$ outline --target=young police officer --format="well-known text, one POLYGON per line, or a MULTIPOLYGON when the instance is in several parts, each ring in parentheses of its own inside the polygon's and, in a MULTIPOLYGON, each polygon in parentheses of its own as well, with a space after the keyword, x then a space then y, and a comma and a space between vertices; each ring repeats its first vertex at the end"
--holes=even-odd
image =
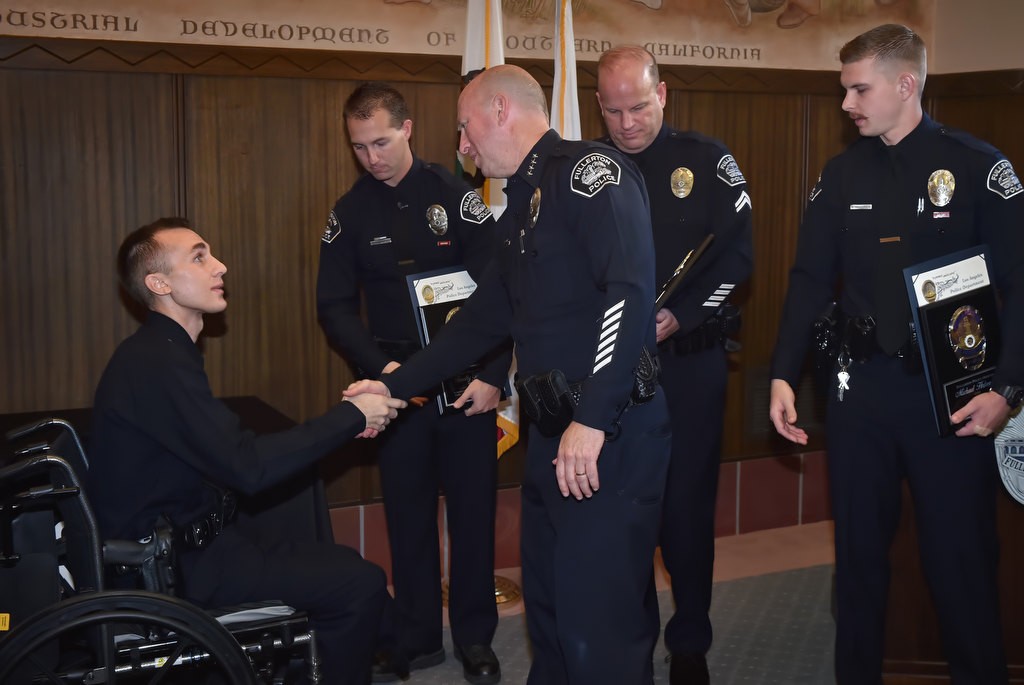
POLYGON ((881 683, 889 548, 900 516, 901 480, 907 478, 913 498, 922 565, 938 609, 940 629, 953 683, 1005 683, 1007 679, 997 596, 996 471, 990 436, 1004 423, 1012 406, 1020 403, 1024 372, 1024 191, 1008 160, 995 148, 965 133, 944 127, 923 114, 921 100, 926 73, 926 50, 921 38, 905 26, 884 24, 847 43, 840 52, 844 107, 863 137, 827 164, 811 194, 801 231, 773 361, 770 416, 780 435, 804 445, 807 435, 797 424, 793 386, 798 379, 813 320, 825 309, 840 279, 845 342, 854 350, 834 376, 827 417, 829 471, 835 530, 837 577, 836 673, 839 684, 881 683), (989 270, 1002 297, 1003 348, 991 391, 978 394, 951 416, 953 423, 966 422, 952 437, 938 437, 924 374, 914 360, 908 299, 903 282, 902 268, 982 243, 989 244, 989 270))
MULTIPOLYGON (((360 85, 345 103, 344 117, 354 154, 367 172, 335 205, 322 240, 317 292, 318 315, 330 342, 368 378, 395 369, 420 346, 406 275, 443 268, 466 268, 477 281, 494 248, 494 220, 475 191, 442 167, 415 158, 410 147, 412 124, 407 104, 399 92, 385 83, 373 82, 360 85), (360 314, 361 291, 365 294, 367 322, 364 326, 360 314)), ((441 417, 434 401, 407 411, 379 440, 379 463, 392 560, 392 577, 395 591, 397 648, 382 653, 373 673, 376 681, 396 680, 410 670, 436 665, 444 661, 437 514, 439 485, 444 488, 451 545, 449 612, 456 655, 463 663, 467 679, 477 684, 496 683, 500 678, 500 665, 490 645, 498 621, 494 593, 494 527, 496 508, 496 406, 507 377, 510 353, 493 357, 467 391, 471 403, 465 410, 441 417)))
POLYGON ((480 286, 461 311, 421 353, 379 383, 363 381, 345 392, 390 392, 399 397, 410 396, 502 341, 511 331, 516 344, 519 386, 539 394, 519 393, 522 405, 532 416, 522 495, 522 564, 527 623, 533 649, 529 685, 616 685, 652 682, 651 654, 659 629, 652 571, 670 444, 667 410, 644 350, 654 350, 654 258, 648 202, 641 175, 622 153, 598 143, 564 141, 549 127, 545 97, 538 83, 521 68, 505 65, 486 70, 466 87, 459 100, 460 147, 488 177, 507 178, 508 207, 498 223, 499 253, 480 286))
POLYGON ((196 341, 203 327, 203 316, 225 310, 224 267, 185 219, 169 217, 140 228, 124 239, 118 254, 118 272, 127 294, 151 310, 143 326, 119 345, 104 372, 95 395, 88 488, 104 538, 139 539, 151 534, 161 517, 181 534, 195 526, 208 529, 213 538, 204 542, 183 534, 175 547, 183 597, 209 608, 275 598, 309 613, 323 655, 325 684, 364 685, 369 681, 372 654, 387 596, 383 571, 343 545, 268 539, 235 527, 221 505, 228 489, 251 496, 303 471, 329 451, 366 430, 371 434, 383 429, 405 403, 369 404, 358 398, 338 404, 322 416, 287 431, 258 437, 239 427, 239 418, 212 394, 196 341))
POLYGON ((727 377, 726 336, 739 328, 738 312, 725 300, 734 287, 749 278, 752 265, 751 205, 744 178, 731 154, 721 143, 693 132, 684 133, 670 128, 662 122, 667 90, 653 56, 641 47, 625 46, 606 51, 599 60, 597 96, 609 135, 604 141, 629 155, 642 171, 650 199, 656 258, 656 284, 667 281, 682 258, 710 233, 715 237, 682 286, 656 315, 662 386, 666 392, 674 436, 660 535, 661 554, 671 578, 676 612, 665 628, 665 644, 671 654, 670 681, 672 685, 700 685, 710 682, 705 657, 713 639, 709 612, 713 577, 715 505, 720 464, 721 433, 727 377))

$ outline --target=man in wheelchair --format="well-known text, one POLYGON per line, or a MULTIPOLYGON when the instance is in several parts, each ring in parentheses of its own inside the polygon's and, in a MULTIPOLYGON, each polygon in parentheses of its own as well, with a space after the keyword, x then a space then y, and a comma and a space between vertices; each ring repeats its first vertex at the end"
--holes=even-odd
POLYGON ((207 315, 226 309, 224 278, 226 267, 212 255, 209 245, 182 218, 167 218, 139 228, 125 239, 116 258, 120 280, 127 293, 150 310, 142 327, 117 347, 96 390, 86 486, 103 538, 142 539, 163 524, 173 530, 178 596, 208 608, 274 598, 308 613, 317 636, 326 683, 366 684, 387 594, 384 571, 346 546, 296 540, 267 540, 255 530, 234 524, 235 494, 255 495, 307 469, 326 453, 354 437, 374 437, 406 403, 369 394, 338 403, 321 416, 286 431, 258 436, 241 428, 239 418, 213 395, 196 342, 207 315))

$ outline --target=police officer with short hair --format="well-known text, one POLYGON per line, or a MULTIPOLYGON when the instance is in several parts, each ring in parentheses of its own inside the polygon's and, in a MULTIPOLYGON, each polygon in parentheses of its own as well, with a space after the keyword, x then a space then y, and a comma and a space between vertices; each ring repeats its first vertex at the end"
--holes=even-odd
POLYGON ((460 147, 488 177, 507 178, 508 206, 498 224, 499 252, 481 284, 459 314, 426 349, 379 383, 363 382, 348 389, 346 395, 369 391, 408 396, 498 343, 511 332, 515 341, 521 406, 531 419, 522 496, 522 561, 526 616, 533 656, 529 685, 616 685, 653 682, 651 655, 659 631, 653 564, 671 436, 664 398, 656 389, 654 362, 644 351, 654 349, 654 256, 647 197, 639 171, 623 154, 600 143, 564 141, 549 127, 545 97, 538 83, 519 67, 505 65, 486 70, 469 83, 459 99, 460 147))
POLYGON ((150 310, 142 326, 117 346, 96 389, 86 485, 103 538, 142 539, 161 526, 173 529, 177 593, 206 608, 277 599, 309 613, 323 660, 324 682, 333 685, 364 685, 369 681, 373 651, 383 612, 389 600, 384 572, 353 549, 330 542, 313 541, 297 529, 288 537, 234 521, 234 492, 254 498, 306 471, 321 457, 354 437, 376 435, 406 403, 385 405, 346 401, 290 430, 258 436, 242 428, 240 418, 213 394, 197 342, 207 315, 225 311, 225 265, 214 257, 210 246, 183 217, 167 217, 141 227, 126 237, 117 254, 118 273, 126 293, 150 310))
MULTIPOLYGON (((407 104, 399 92, 388 84, 373 82, 360 85, 345 102, 344 116, 352 148, 366 172, 335 205, 322 239, 317 291, 318 316, 330 342, 367 378, 395 369, 421 345, 406 276, 443 268, 466 269, 477 280, 494 250, 494 220, 477 193, 442 167, 418 159, 409 148, 412 125, 407 104), (361 294, 365 294, 366 324, 361 319, 361 294)), ((500 681, 500 664, 490 645, 497 623, 493 573, 497 474, 495 409, 507 377, 511 353, 506 349, 484 361, 484 367, 456 404, 458 411, 441 415, 434 400, 403 413, 379 439, 379 464, 391 553, 396 612, 394 627, 396 645, 380 651, 373 676, 376 682, 397 680, 413 670, 443 663, 441 586, 437 520, 438 486, 444 487, 451 548, 449 613, 456 656, 463 662, 466 678, 477 685, 500 681)))
POLYGON ((672 130, 662 119, 667 94, 654 57, 642 47, 620 46, 605 52, 599 60, 597 96, 609 135, 601 140, 628 154, 643 173, 650 201, 656 257, 656 283, 666 283, 682 258, 710 233, 714 240, 695 264, 682 285, 657 314, 657 335, 662 385, 666 393, 674 434, 660 539, 662 557, 670 575, 676 610, 665 629, 665 643, 671 655, 670 682, 674 685, 709 683, 705 654, 713 641, 709 614, 713 576, 715 506, 720 465, 721 434, 727 379, 726 337, 739 329, 739 313, 726 299, 735 287, 748 279, 752 268, 751 204, 744 178, 733 156, 722 143, 697 133, 672 130))
POLYGON ((952 683, 1007 683, 997 592, 996 473, 991 435, 1004 424, 1011 409, 1020 404, 1024 373, 1024 190, 1009 161, 994 147, 965 133, 942 126, 923 113, 921 99, 926 73, 926 48, 920 37, 907 27, 892 24, 875 27, 846 44, 840 52, 844 107, 863 136, 827 163, 810 196, 785 303, 772 368, 770 417, 780 435, 806 445, 807 433, 798 427, 793 388, 799 377, 813 322, 842 282, 840 342, 849 350, 832 369, 827 415, 828 463, 835 528, 837 613, 836 672, 839 684, 881 683, 890 547, 900 517, 901 481, 906 478, 913 498, 922 566, 935 601, 952 683), (990 247, 988 268, 1002 300, 1001 322, 1003 345, 991 391, 978 394, 950 417, 954 424, 964 423, 953 436, 938 436, 927 385, 911 334, 909 301, 901 271, 906 267, 985 243, 990 247))

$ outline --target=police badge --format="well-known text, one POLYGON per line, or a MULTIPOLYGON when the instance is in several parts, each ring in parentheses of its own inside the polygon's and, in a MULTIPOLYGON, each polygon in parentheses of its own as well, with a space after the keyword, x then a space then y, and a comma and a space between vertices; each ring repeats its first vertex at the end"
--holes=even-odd
POLYGON ((426 214, 428 225, 433 233, 438 236, 444 235, 448 229, 448 219, 446 211, 440 204, 433 204, 428 207, 426 214))
POLYGON ((694 182, 694 176, 691 170, 685 167, 679 167, 672 172, 670 179, 670 184, 672 192, 676 197, 681 199, 687 197, 692 190, 694 182))
POLYGON ((948 333, 949 343, 960 365, 968 371, 975 371, 984 364, 987 344, 983 319, 978 310, 968 304, 957 308, 950 318, 948 325, 948 333))
POLYGON ((1024 412, 1018 412, 995 437, 994 445, 999 473, 1005 487, 1011 496, 1020 503, 1024 505, 1024 412))
POLYGON ((955 179, 953 175, 950 171, 944 169, 940 169, 933 172, 928 179, 927 187, 929 198, 935 207, 943 207, 949 204, 952 199, 955 188, 955 179))
POLYGON ((535 227, 539 217, 539 210, 541 198, 541 189, 537 188, 531 197, 529 205, 529 224, 530 228, 535 227))

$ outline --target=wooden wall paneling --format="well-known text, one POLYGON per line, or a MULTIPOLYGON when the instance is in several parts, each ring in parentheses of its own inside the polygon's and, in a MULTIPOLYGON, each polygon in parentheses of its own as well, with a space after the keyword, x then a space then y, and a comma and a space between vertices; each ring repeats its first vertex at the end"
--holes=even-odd
MULTIPOLYGON (((355 161, 340 123, 342 104, 353 86, 349 83, 308 79, 277 79, 189 76, 186 82, 186 160, 189 212, 229 270, 226 278, 230 305, 219 328, 213 325, 205 341, 208 372, 217 395, 258 395, 295 420, 310 419, 340 399, 341 390, 353 379, 349 369, 329 348, 315 317, 315 286, 320 240, 332 204, 358 177, 355 161)), ((339 468, 342 485, 330 495, 343 501, 363 498, 373 476, 360 467, 348 469, 348 462, 364 462, 345 451, 331 459, 331 470, 339 468)))
POLYGON ((1024 119, 1024 90, 1016 94, 1002 94, 962 96, 940 96, 929 100, 929 113, 938 121, 946 125, 964 130, 994 145, 1013 163, 1019 175, 1024 164, 1024 119))
POLYGON ((114 264, 117 247, 126 233, 155 215, 179 212, 180 192, 177 162, 176 77, 144 74, 78 74, 60 71, 0 70, 0 260, 0 319, 4 333, 0 338, 0 413, 89 406, 97 380, 116 344, 137 326, 119 298, 114 264))

